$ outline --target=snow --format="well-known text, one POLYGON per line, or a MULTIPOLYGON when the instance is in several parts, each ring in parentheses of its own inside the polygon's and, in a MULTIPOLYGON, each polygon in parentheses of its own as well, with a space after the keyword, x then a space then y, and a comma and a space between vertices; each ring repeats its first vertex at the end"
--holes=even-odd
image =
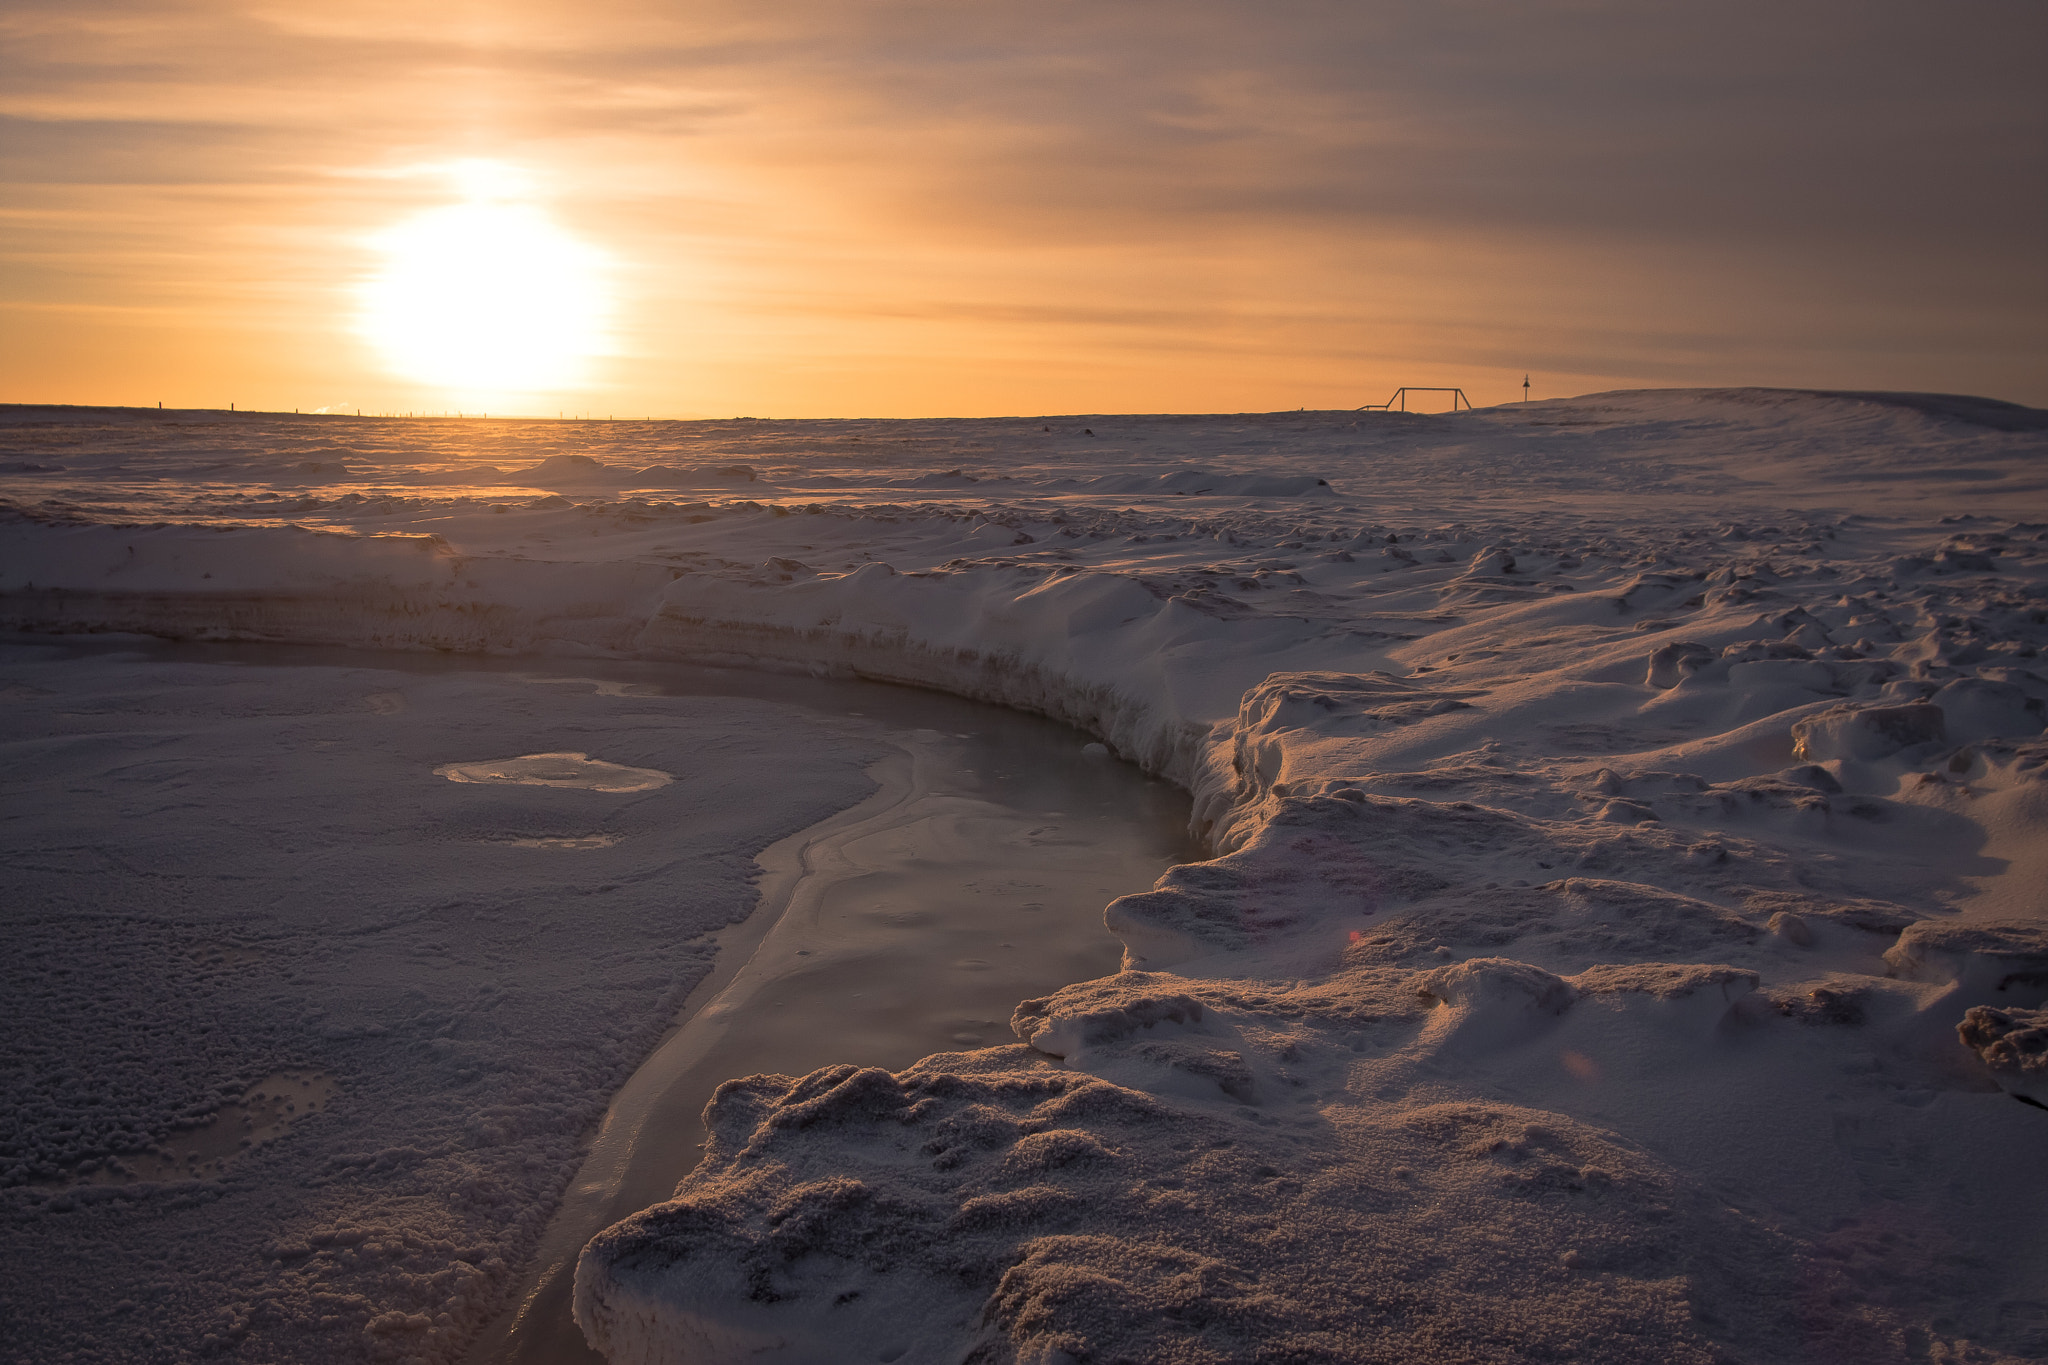
MULTIPOLYGON (((2041 1142, 2037 1015, 2048 1001, 2039 877, 2047 867, 2048 413, 1941 395, 1638 391, 1438 417, 1377 413, 880 422, 428 423, 19 411, 6 431, 0 613, 12 627, 409 649, 681 659, 909 683, 1057 717, 1188 791, 1212 854, 1107 907, 1125 970, 1019 1003, 1013 1044, 877 1066, 734 1079, 712 1101, 705 1157, 674 1195, 593 1240, 576 1273, 578 1321, 613 1361, 712 1359, 1247 1359, 2028 1359, 2048 1354, 2048 1178, 2011 1156, 2041 1142)), ((690 758, 606 748, 603 759, 695 780, 690 758)), ((552 1190, 540 1176, 506 1195, 546 1214, 552 1190)), ((787 830, 780 792, 749 807, 787 830)), ((593 799, 504 783, 493 795, 593 799)))
POLYGON ((2004 1089, 2035 1104, 2048 1108, 2048 1010, 2003 1010, 1977 1005, 1967 1011, 1957 1033, 1965 1045, 1976 1051, 2004 1089))

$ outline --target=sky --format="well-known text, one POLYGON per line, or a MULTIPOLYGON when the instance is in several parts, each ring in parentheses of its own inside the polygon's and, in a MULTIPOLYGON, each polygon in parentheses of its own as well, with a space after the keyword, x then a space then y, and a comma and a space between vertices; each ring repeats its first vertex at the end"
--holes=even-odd
POLYGON ((0 401, 257 408, 664 416, 922 416, 1329 409, 1380 401, 1399 385, 1457 385, 1482 404, 1610 389, 1731 384, 1965 392, 2048 406, 2048 6, 2037 0, 1673 0, 1172 0, 828 0, 675 2, 10 0, 0 11, 0 401))

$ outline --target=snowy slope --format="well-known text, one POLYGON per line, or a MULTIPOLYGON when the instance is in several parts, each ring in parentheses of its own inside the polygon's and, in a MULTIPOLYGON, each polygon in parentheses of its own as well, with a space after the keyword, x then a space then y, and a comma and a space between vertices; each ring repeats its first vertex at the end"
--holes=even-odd
POLYGON ((2048 417, 1984 400, 1751 390, 1631 392, 1446 417, 1344 414, 893 423, 497 424, 167 420, 22 412, 6 436, 17 515, 0 530, 0 617, 14 627, 734 661, 909 682, 1061 716, 1190 789, 1217 857, 1107 907, 1128 970, 1019 1006, 1014 1047, 931 1058, 905 1073, 844 1070, 734 1083, 711 1108, 712 1146, 678 1196, 599 1237, 578 1272, 580 1320, 613 1360, 766 1359, 1064 1359, 1506 1359, 2018 1359, 2048 1354, 2041 1243, 2048 1179, 2011 1155, 2040 1145, 2038 1014, 2048 992, 2048 742, 2042 739, 2048 609, 2048 417))

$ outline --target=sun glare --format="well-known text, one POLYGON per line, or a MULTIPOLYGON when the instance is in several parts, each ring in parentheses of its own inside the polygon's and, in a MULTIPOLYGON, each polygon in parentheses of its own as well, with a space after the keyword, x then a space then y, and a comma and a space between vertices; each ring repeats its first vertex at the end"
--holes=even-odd
POLYGON ((610 298, 604 255, 557 225, 533 199, 529 177, 501 163, 473 161, 437 168, 453 180, 462 201, 417 215, 372 239, 383 266, 362 288, 360 329, 398 376, 464 394, 519 394, 571 388, 586 380, 591 362, 605 350, 610 298))

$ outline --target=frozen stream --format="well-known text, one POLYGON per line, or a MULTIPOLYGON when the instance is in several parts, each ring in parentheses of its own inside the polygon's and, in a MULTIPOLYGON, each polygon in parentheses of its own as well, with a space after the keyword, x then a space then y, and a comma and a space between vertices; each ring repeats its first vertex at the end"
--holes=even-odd
POLYGON ((1053 723, 945 697, 876 686, 748 677, 692 670, 685 685, 736 684, 836 709, 854 722, 880 727, 895 752, 870 770, 881 788, 864 802, 763 851, 762 903, 752 918, 722 933, 718 967, 687 1001, 678 1027, 615 1097, 601 1133, 550 1227, 515 1318, 496 1324, 470 1353, 474 1362, 595 1362, 569 1315, 575 1257, 591 1234, 665 1197, 697 1160, 701 1111, 721 1080, 765 1071, 799 1075, 836 1062, 901 1067, 929 1054, 1008 1042, 1007 1019, 1017 1000, 1117 969, 1121 948, 1101 925, 1102 906, 1119 895, 1148 886, 1170 863, 1198 855, 1187 842, 1185 796, 1102 754, 1084 751, 1085 737, 1053 723))
MULTIPOLYGON (((1087 746, 1087 736, 1048 721, 949 697, 882 685, 657 664, 386 655, 297 646, 143 646, 140 656, 160 661, 319 670, 368 666, 399 673, 572 695, 733 698, 801 709, 806 721, 886 753, 867 770, 878 788, 864 800, 763 850, 760 905, 750 918, 719 933, 715 969, 690 995, 667 1037, 617 1094, 526 1275, 515 1312, 492 1324, 469 1353, 474 1362, 594 1362, 568 1312, 575 1255, 596 1230, 666 1197, 697 1160, 702 1108, 723 1079, 760 1072, 800 1074, 837 1062, 901 1067, 929 1054, 1010 1042, 1006 1021, 1017 1000, 1116 970, 1121 948, 1100 923, 1105 903, 1149 884, 1171 863, 1200 855, 1188 841, 1185 794, 1087 746)), ((518 755, 510 748, 435 769, 447 781, 496 783, 499 790, 574 785, 575 755, 518 755)), ((609 839, 537 839, 570 869, 609 839)), ((760 775, 762 783, 803 785, 807 775, 796 768, 760 775)), ((74 650, 137 657, 133 640, 74 650)))
MULTIPOLYGON (((165 1264, 108 1270, 168 1304, 208 1275, 243 1274, 223 1321, 260 1326, 270 1305, 351 1291, 377 1307, 490 1255, 483 1238, 577 1168, 501 1319, 483 1324, 472 1361, 592 1361, 567 1308, 575 1257, 594 1232, 666 1197, 698 1160, 702 1108, 723 1079, 852 1063, 900 1068, 926 1055, 1006 1043, 1016 1001, 1117 970, 1121 945, 1102 927, 1102 907, 1189 857, 1187 799, 1055 723, 933 693, 874 684, 634 662, 389 654, 309 647, 161 644, 132 638, 12 644, 0 686, 11 705, 20 786, 8 844, 18 890, 10 940, 48 948, 16 971, 51 1066, 102 1066, 127 1035, 89 1020, 156 990, 206 1015, 165 1025, 141 1077, 259 1073, 275 1053, 322 1087, 315 1125, 287 1136, 255 1125, 272 1077, 220 1108, 260 1146, 192 1173, 173 1170, 207 1127, 82 1178, 106 1184, 180 1180, 140 1205, 103 1201, 74 1209, 63 1182, 23 1195, 44 1248, 31 1276, 76 1277, 125 1246, 176 1248, 165 1264), (641 1059, 592 1134, 572 1088, 607 1071, 626 1036, 641 1059), (710 957, 710 968, 659 1035, 646 1012, 661 979, 710 957), (703 943, 704 906, 748 904, 749 850, 761 850, 756 909, 703 943), (249 1247, 282 1247, 268 1274, 234 1258, 249 1247), (474 1225, 451 1220, 470 1189, 489 1196, 474 1225), (191 953, 219 960, 203 982, 178 975, 191 953), (209 1038, 238 1049, 217 1062, 189 1054, 209 1038), (117 974, 137 933, 135 981, 117 974), (188 1186, 218 1202, 172 1202, 188 1186)), ((76 1105, 148 1114, 149 1097, 104 1083, 76 1105)), ((280 1358, 328 1359, 324 1329, 281 1349, 280 1358)))

